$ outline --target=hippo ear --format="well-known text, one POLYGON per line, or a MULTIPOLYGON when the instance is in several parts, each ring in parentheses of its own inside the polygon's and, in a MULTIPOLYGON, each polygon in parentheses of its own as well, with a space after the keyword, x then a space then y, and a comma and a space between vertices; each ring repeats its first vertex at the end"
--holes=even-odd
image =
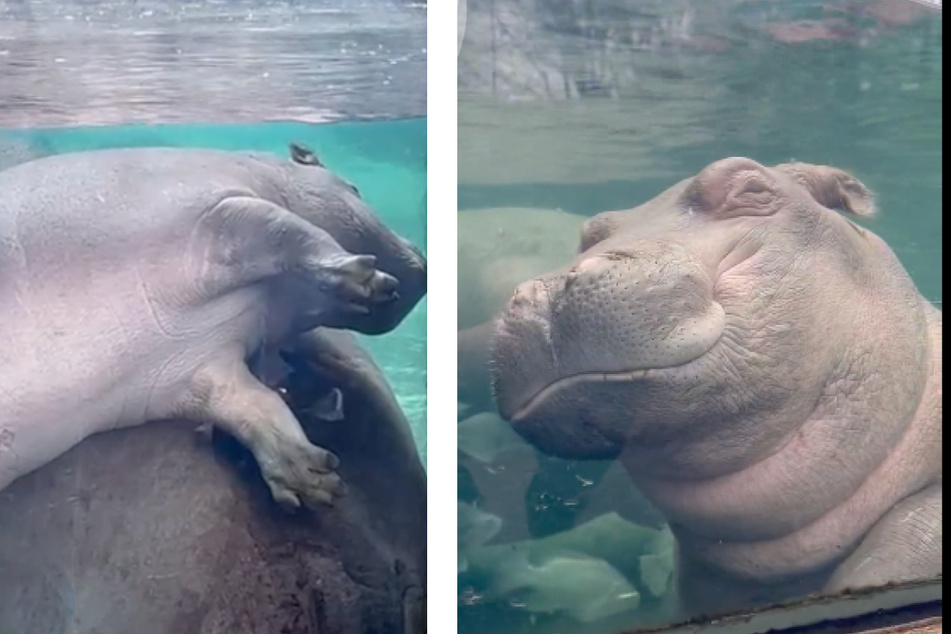
POLYGON ((776 169, 790 176, 809 191, 817 202, 826 207, 845 213, 863 216, 873 216, 876 210, 873 194, 867 187, 852 175, 834 167, 801 163, 789 163, 776 166, 776 169))
POLYGON ((312 150, 301 144, 291 143, 289 147, 292 161, 299 164, 323 167, 323 165, 312 150))

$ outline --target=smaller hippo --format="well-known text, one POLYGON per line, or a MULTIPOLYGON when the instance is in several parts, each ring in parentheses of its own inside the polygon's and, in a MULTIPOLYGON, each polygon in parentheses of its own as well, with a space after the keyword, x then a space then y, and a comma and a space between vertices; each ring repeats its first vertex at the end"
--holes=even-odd
POLYGON ((320 325, 378 335, 393 330, 426 293, 426 262, 417 249, 385 227, 363 201, 355 187, 329 172, 306 147, 294 145, 291 160, 263 154, 164 148, 118 149, 59 155, 25 163, 0 172, 0 488, 60 456, 91 434, 168 418, 212 424, 233 435, 252 451, 275 500, 287 507, 330 503, 341 490, 335 455, 310 443, 287 404, 249 369, 247 359, 259 350, 273 357, 280 345, 320 325))
POLYGON ((500 413, 524 436, 547 453, 572 458, 619 458, 635 484, 664 514, 678 542, 681 596, 687 612, 715 612, 822 590, 828 592, 940 575, 942 548, 941 312, 923 298, 891 249, 879 237, 853 223, 847 215, 868 216, 875 210, 869 190, 852 175, 831 167, 796 163, 766 167, 744 157, 717 161, 636 209, 599 214, 584 225, 577 257, 569 266, 520 285, 497 325, 493 345, 491 378, 500 413))

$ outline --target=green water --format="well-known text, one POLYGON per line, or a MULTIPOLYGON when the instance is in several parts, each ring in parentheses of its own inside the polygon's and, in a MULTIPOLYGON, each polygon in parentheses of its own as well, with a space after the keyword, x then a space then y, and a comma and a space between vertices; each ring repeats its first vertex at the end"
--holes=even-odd
MULTIPOLYGON (((860 7, 902 9, 902 2, 669 2, 669 14, 693 7, 693 35, 708 48, 634 47, 583 37, 582 30, 553 32, 548 25, 524 24, 539 15, 515 10, 527 3, 499 1, 492 5, 506 25, 481 43, 473 26, 460 53, 470 67, 493 72, 491 87, 474 76, 459 100, 459 209, 474 214, 489 208, 555 208, 583 216, 637 206, 718 159, 743 155, 768 165, 792 160, 831 165, 851 171, 875 193, 880 214, 859 222, 881 236, 894 250, 926 298, 942 307, 942 47, 940 15, 898 23, 861 14, 860 7), (560 60, 566 78, 581 69, 616 90, 612 97, 581 95, 578 99, 535 98, 532 69, 526 58, 549 70, 560 60), (787 43, 771 35, 801 26, 803 31, 826 22, 831 30, 815 40, 787 43), (505 32, 519 34, 529 45, 509 55, 498 47, 505 32), (546 49, 562 56, 536 54, 546 49)), ((487 544, 491 550, 513 543, 541 543, 542 536, 561 535, 612 509, 647 523, 658 518, 629 494, 630 482, 616 477, 608 485, 598 483, 608 465, 546 459, 519 448, 487 464, 466 455, 460 473, 459 498, 501 519, 501 528, 487 544)), ((584 584, 537 570, 536 578, 502 592, 496 588, 514 576, 511 566, 482 562, 482 568, 459 575, 459 633, 607 634, 671 619, 665 603, 645 597, 638 609, 586 622, 570 609, 586 595, 584 584)), ((596 15, 582 19, 557 15, 569 5, 607 12, 663 2, 589 2, 553 3, 546 17, 598 26, 596 15)), ((628 560, 642 554, 618 548, 607 560, 637 582, 628 560)), ((603 30, 618 33, 622 28, 615 20, 603 30)), ((466 297, 460 294, 460 312, 466 310, 466 297)))
MULTIPOLYGON (((281 122, 252 125, 207 125, 203 124, 0 130, 0 139, 28 144, 45 153, 59 153, 102 148, 160 146, 262 151, 285 155, 289 142, 299 142, 313 148, 328 168, 357 186, 363 197, 390 228, 419 246, 425 253, 426 121, 422 118, 372 122, 320 124, 281 122)), ((426 302, 425 298, 394 332, 378 337, 361 337, 385 373, 410 421, 413 433, 425 465, 426 449, 426 302)))

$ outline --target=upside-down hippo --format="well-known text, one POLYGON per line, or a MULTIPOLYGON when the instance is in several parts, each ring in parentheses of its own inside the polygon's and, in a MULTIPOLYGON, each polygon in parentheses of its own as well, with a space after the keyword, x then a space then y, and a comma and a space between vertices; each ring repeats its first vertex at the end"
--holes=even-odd
POLYGON ((942 522, 941 313, 924 298, 885 241, 848 219, 873 213, 871 192, 853 176, 832 167, 795 163, 766 167, 744 157, 717 161, 636 209, 598 214, 583 226, 577 258, 568 266, 520 285, 497 325, 493 343, 491 380, 500 411, 522 435, 548 453, 573 458, 618 458, 638 488, 664 513, 678 541, 681 597, 687 611, 705 612, 817 591, 834 591, 941 574, 942 522))
POLYGON ((292 144, 290 160, 264 154, 164 148, 102 150, 47 157, 0 171, 0 490, 98 432, 171 418, 211 424, 239 439, 253 454, 276 501, 288 507, 332 502, 341 488, 335 455, 310 443, 287 404, 247 365, 250 355, 263 349, 263 364, 296 335, 323 326, 376 334, 394 329, 426 292, 426 265, 420 251, 385 227, 362 200, 356 188, 325 169, 309 149, 292 144))

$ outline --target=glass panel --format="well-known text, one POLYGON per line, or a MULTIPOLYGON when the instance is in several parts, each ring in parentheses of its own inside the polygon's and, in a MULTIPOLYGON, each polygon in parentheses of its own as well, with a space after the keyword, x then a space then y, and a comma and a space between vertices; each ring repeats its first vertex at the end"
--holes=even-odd
POLYGON ((609 633, 752 609, 809 595, 940 574, 941 532, 941 7, 906 1, 588 1, 468 0, 459 63, 459 632, 464 633, 609 633))

